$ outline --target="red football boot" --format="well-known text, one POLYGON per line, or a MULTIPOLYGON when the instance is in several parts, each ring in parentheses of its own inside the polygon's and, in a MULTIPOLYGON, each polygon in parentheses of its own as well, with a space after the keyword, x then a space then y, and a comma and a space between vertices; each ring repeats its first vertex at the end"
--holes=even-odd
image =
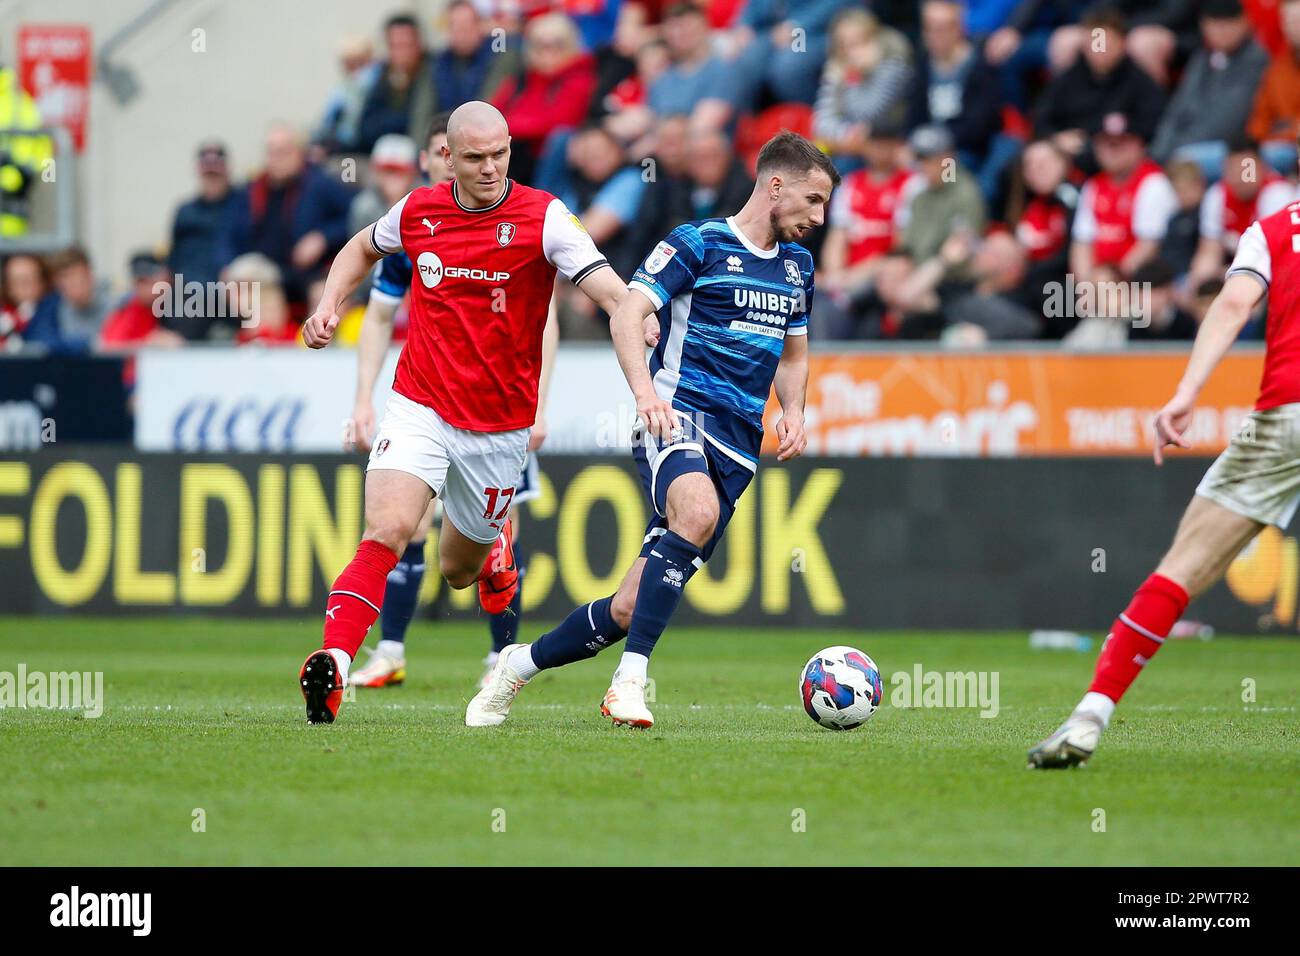
POLYGON ((343 698, 344 687, 339 678, 338 665, 333 655, 325 650, 317 650, 307 658, 300 671, 300 687, 306 703, 307 722, 311 724, 330 723, 335 720, 343 698))
POLYGON ((503 529, 493 546, 480 573, 479 582, 479 597, 482 608, 489 614, 494 615, 502 613, 509 607, 517 592, 519 577, 513 550, 512 537, 512 523, 508 518, 503 529))

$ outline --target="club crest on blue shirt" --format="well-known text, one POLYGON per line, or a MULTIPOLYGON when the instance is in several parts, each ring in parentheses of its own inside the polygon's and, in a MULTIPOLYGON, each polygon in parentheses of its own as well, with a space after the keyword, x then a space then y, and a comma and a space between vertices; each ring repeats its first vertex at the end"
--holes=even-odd
POLYGON ((645 271, 652 275, 659 273, 677 252, 676 248, 661 240, 656 246, 645 262, 645 271))
POLYGON ((784 264, 786 275, 786 280, 798 286, 803 286, 804 283, 797 263, 790 259, 785 259, 784 264))
POLYGON ((497 225, 497 240, 500 246, 504 247, 510 243, 514 236, 516 231, 515 224, 504 222, 497 225))

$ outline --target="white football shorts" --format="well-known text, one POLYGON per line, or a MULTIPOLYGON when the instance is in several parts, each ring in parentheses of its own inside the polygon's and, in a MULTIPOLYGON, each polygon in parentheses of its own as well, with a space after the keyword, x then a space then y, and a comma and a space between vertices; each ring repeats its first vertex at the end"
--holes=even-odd
POLYGON ((1261 411, 1252 411, 1225 451, 1215 460, 1196 489, 1197 494, 1248 518, 1285 529, 1292 519, 1300 501, 1300 404, 1288 404, 1261 411))
POLYGON ((390 397, 368 461, 367 470, 395 470, 413 475, 424 481, 441 500, 445 515, 464 536, 487 545, 499 536, 519 484, 531 428, 502 432, 476 432, 451 426, 432 409, 394 392, 390 397))

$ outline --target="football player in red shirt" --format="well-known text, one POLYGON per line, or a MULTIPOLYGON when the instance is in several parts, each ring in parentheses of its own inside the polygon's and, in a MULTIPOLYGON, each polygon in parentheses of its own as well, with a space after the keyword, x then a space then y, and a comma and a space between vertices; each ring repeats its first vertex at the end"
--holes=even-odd
POLYGON ((415 189, 377 222, 353 237, 334 260, 318 307, 302 328, 305 343, 320 349, 332 340, 342 304, 380 258, 404 250, 413 263, 408 340, 400 356, 391 397, 371 451, 365 486, 365 534, 354 558, 335 581, 328 596, 322 649, 308 656, 299 673, 309 723, 332 722, 337 715, 352 660, 380 611, 387 579, 416 530, 433 495, 443 498, 444 519, 439 541, 439 570, 452 588, 463 589, 478 581, 481 604, 489 614, 507 608, 517 587, 508 515, 536 416, 544 331, 557 270, 612 315, 627 290, 577 220, 556 197, 509 180, 510 134, 503 116, 490 104, 473 100, 451 113, 443 159, 454 173, 452 181, 415 189))
POLYGON ((1226 570, 1238 553, 1267 525, 1286 527, 1300 502, 1300 200, 1252 224, 1242 236, 1223 287, 1202 323, 1181 384, 1154 420, 1154 461, 1161 464, 1164 446, 1190 447, 1186 437, 1198 394, 1265 294, 1268 298, 1265 365, 1257 404, 1238 434, 1205 475, 1183 517, 1169 551, 1116 620, 1103 645, 1092 684, 1072 714, 1058 730, 1028 752, 1030 767, 1067 767, 1085 762, 1092 754, 1120 698, 1169 635, 1191 598, 1209 588, 1226 570))

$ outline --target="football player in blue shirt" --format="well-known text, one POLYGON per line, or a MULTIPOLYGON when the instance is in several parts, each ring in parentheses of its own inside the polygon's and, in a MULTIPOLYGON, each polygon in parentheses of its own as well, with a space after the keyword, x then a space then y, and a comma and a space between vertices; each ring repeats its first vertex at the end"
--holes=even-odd
POLYGON ((505 720, 519 688, 540 671, 585 659, 627 636, 627 644, 601 709, 616 724, 650 728, 654 721, 645 701, 647 662, 693 573, 709 558, 756 470, 763 431, 762 414, 773 385, 783 414, 776 426, 779 462, 799 456, 806 446, 803 417, 808 371, 807 321, 813 293, 813 260, 796 241, 824 222, 826 206, 839 177, 827 156, 802 136, 785 131, 764 145, 757 160, 757 183, 746 205, 735 216, 683 224, 656 246, 633 276, 629 294, 610 321, 617 357, 636 401, 639 421, 633 454, 654 513, 640 554, 615 594, 583 606, 532 644, 515 644, 502 651, 486 685, 466 708, 467 726, 496 726, 505 720), (660 334, 648 363, 645 356, 643 322, 657 314, 660 334))

